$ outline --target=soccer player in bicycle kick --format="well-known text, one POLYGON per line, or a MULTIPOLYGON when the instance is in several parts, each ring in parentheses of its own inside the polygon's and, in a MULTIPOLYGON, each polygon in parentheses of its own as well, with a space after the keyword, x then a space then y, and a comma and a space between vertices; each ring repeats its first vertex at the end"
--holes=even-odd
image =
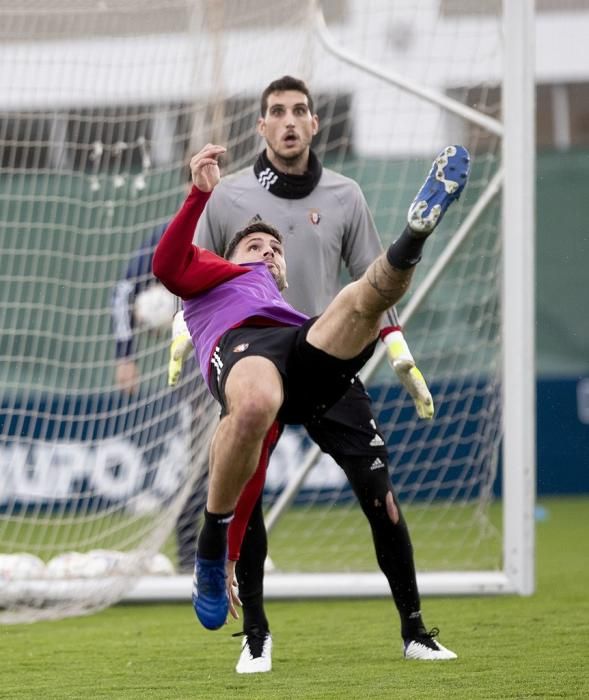
MULTIPOLYGON (((279 294, 287 282, 281 234, 262 222, 237 236, 228 261, 191 244, 192 233, 212 191, 221 179, 217 162, 224 148, 208 145, 191 160, 194 188, 163 237, 154 256, 154 273, 172 292, 184 298, 185 314, 205 380, 224 412, 211 447, 210 479, 204 525, 198 539, 194 604, 200 622, 209 629, 218 629, 225 622, 229 608, 226 581, 227 528, 242 489, 255 471, 265 435, 276 419, 284 423, 306 423, 320 418, 346 391, 371 353, 378 338, 383 313, 401 298, 409 285, 415 264, 419 261, 423 244, 450 204, 460 195, 468 175, 468 153, 461 147, 449 147, 437 158, 431 173, 410 210, 410 227, 370 265, 363 276, 345 287, 318 318, 310 319, 286 303, 279 294)), ((399 513, 391 489, 387 489, 379 506, 383 516, 397 522, 399 513)), ((436 642, 437 649, 453 659, 455 655, 436 642)))

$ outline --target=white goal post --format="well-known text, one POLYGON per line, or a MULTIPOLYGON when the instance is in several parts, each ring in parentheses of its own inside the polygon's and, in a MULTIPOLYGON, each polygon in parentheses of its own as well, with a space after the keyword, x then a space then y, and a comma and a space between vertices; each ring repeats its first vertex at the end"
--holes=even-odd
MULTIPOLYGON (((88 0, 75 3, 36 1, 2 11, 0 55, 0 223, 3 232, 0 307, 0 622, 45 619, 90 612, 122 600, 190 600, 190 577, 173 575, 163 552, 175 563, 175 522, 196 479, 205 470, 208 445, 218 414, 191 364, 175 391, 166 386, 168 332, 137 323, 128 338, 138 383, 123 390, 117 382, 115 348, 126 319, 113 313, 113 290, 126 274, 132 298, 151 279, 149 270, 129 264, 154 230, 164 226, 183 199, 188 153, 206 140, 228 144, 227 173, 250 165, 262 146, 254 131, 262 88, 284 73, 306 79, 315 98, 321 129, 313 146, 326 165, 359 181, 385 244, 402 230, 408 205, 437 152, 448 143, 464 143, 473 153, 472 177, 464 196, 448 213, 420 265, 412 289, 398 310, 411 348, 437 403, 434 421, 421 422, 379 350, 363 372, 389 450, 392 479, 408 520, 422 595, 530 593, 534 592, 535 396, 533 301, 534 173, 533 0, 469 3, 454 0, 350 0, 343 2, 232 0, 122 0, 111 8, 88 0)), ((286 430, 269 467, 265 497, 273 570, 265 578, 266 597, 388 596, 386 579, 378 572, 367 527, 340 469, 309 443, 303 430, 286 430)))
MULTIPOLYGON (((517 4, 503 1, 505 47, 503 81, 503 123, 431 89, 412 82, 401 75, 362 60, 335 43, 329 33, 320 6, 316 18, 316 31, 327 50, 349 65, 402 89, 463 118, 502 138, 502 167, 491 180, 446 248, 411 297, 399 317, 404 327, 476 224, 478 217, 500 192, 503 198, 502 219, 504 265, 502 279, 504 304, 503 309, 503 472, 503 571, 418 573, 420 590, 423 594, 508 593, 531 594, 534 588, 535 416, 534 301, 534 152, 534 81, 533 0, 517 4)), ((323 588, 351 596, 359 595, 358 590, 388 595, 388 586, 380 574, 364 575, 362 582, 351 573, 347 586, 343 573, 326 580, 324 573, 298 582, 309 596, 317 595, 323 588)), ((280 494, 267 516, 267 529, 271 529, 294 499, 304 480, 322 454, 315 444, 280 494)), ((380 347, 360 375, 368 384, 385 356, 385 347, 380 347)))

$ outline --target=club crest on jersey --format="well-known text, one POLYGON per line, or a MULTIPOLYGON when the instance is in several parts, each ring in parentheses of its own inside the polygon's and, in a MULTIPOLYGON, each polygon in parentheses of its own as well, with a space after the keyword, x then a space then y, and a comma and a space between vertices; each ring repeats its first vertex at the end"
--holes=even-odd
POLYGON ((320 220, 321 220, 321 216, 319 211, 315 209, 311 209, 309 213, 309 219, 312 224, 315 225, 319 224, 320 220))
POLYGON ((249 343, 243 343, 239 344, 233 348, 233 353, 241 353, 245 351, 249 347, 249 343))

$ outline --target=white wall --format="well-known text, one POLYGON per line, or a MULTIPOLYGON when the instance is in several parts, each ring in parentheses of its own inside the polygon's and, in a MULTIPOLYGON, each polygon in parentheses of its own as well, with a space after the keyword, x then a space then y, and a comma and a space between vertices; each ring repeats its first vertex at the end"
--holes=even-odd
MULTIPOLYGON (((290 29, 287 33, 279 31, 266 32, 261 43, 259 33, 251 31, 225 35, 220 46, 214 44, 210 36, 166 35, 59 42, 11 43, 0 46, 0 103, 4 110, 57 110, 69 107, 157 102, 183 101, 220 92, 227 95, 238 91, 257 97, 261 86, 285 72, 307 76, 314 92, 339 89, 353 92, 356 147, 366 155, 385 155, 402 151, 430 153, 447 124, 440 109, 384 86, 380 82, 332 58, 307 33, 290 29), (391 114, 395 114, 395 135, 390 135, 391 114)), ((332 28, 334 40, 365 60, 443 92, 450 87, 499 80, 501 73, 500 27, 494 18, 440 18, 437 0, 422 0, 417 11, 414 3, 395 3, 393 16, 388 0, 372 1, 369 13, 363 0, 349 0, 349 22, 332 28)), ((589 81, 589 12, 544 13, 537 16, 537 82, 589 81)))

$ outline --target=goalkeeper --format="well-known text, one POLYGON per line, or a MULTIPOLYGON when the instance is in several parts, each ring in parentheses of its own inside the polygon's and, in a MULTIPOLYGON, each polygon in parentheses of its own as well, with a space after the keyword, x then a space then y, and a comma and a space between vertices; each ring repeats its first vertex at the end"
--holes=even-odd
MULTIPOLYGON (((319 126, 307 86, 301 81, 287 76, 270 84, 262 94, 258 129, 267 144, 254 166, 224 180, 213 193, 200 220, 196 240, 200 246, 222 255, 233 233, 257 218, 271 222, 283 233, 289 264, 290 285, 283 294, 295 308, 311 316, 321 313, 338 291, 342 262, 354 280, 360 277, 383 248, 362 192, 355 182, 323 167, 309 146, 319 126)), ((427 658, 441 658, 436 642, 427 637, 421 617, 412 547, 407 526, 395 498, 398 519, 394 522, 370 507, 386 482, 389 486, 387 447, 370 408, 370 400, 360 382, 356 382, 339 402, 321 418, 305 424, 312 439, 343 468, 369 520, 379 563, 387 578, 401 619, 401 633, 408 654, 425 644, 427 658)), ((254 506, 237 565, 237 578, 243 607, 245 640, 237 670, 247 671, 270 670, 269 624, 263 607, 263 568, 267 545, 260 497, 254 506)), ((410 390, 422 418, 434 415, 430 394, 414 364, 393 313, 381 332, 391 344, 391 358, 404 385, 410 390)), ((193 349, 180 334, 173 348, 181 358, 182 344, 193 349)), ((173 380, 179 364, 173 360, 171 373, 173 380)))

